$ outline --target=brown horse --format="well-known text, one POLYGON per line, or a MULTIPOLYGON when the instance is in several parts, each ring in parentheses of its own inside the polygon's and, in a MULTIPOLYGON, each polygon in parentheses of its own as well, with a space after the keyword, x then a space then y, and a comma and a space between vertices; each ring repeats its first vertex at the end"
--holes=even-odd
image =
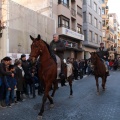
MULTIPOLYGON (((37 118, 42 119, 42 117, 44 110, 44 106, 47 99, 48 98, 50 102, 51 106, 53 106, 53 100, 52 98, 54 96, 56 90, 58 85, 58 81, 56 80, 57 76, 57 65, 51 54, 51 51, 49 46, 46 42, 41 39, 40 35, 39 34, 37 38, 33 38, 31 35, 30 37, 32 40, 33 41, 31 46, 31 50, 30 57, 33 63, 35 63, 35 62, 39 55, 40 57, 40 64, 41 62, 40 68, 38 72, 40 79, 41 80, 43 81, 44 85, 44 95, 42 101, 42 106, 40 111, 37 118), (54 87, 53 92, 52 94, 52 97, 48 94, 50 93, 49 92, 53 83, 54 87)), ((70 80, 69 84, 72 86, 72 82, 70 80)), ((70 91, 70 94, 72 94, 72 91, 70 91)))
POLYGON ((96 81, 97 91, 99 96, 99 85, 98 78, 101 77, 102 79, 102 87, 104 92, 105 90, 105 86, 107 77, 106 68, 103 61, 101 60, 96 52, 89 53, 91 54, 91 62, 94 67, 94 73, 96 81))

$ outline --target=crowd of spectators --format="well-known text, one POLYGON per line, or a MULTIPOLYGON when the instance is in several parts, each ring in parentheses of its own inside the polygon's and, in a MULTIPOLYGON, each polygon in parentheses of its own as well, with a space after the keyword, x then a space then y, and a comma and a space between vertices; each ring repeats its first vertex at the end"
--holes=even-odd
POLYGON ((26 55, 22 54, 20 59, 16 59, 13 65, 10 57, 6 57, 1 60, 0 67, 0 107, 4 108, 7 107, 11 107, 11 105, 16 104, 19 102, 23 102, 26 98, 34 98, 36 97, 36 93, 35 90, 38 89, 38 95, 41 95, 43 92, 43 88, 41 84, 39 78, 38 80, 37 68, 38 68, 36 64, 36 66, 32 66, 29 60, 30 59, 26 60, 26 55))

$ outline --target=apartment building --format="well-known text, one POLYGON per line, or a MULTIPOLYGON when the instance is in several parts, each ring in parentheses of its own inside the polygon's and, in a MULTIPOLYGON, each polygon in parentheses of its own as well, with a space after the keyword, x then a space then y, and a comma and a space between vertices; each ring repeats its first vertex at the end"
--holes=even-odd
POLYGON ((101 2, 98 0, 83 0, 83 24, 84 40, 84 44, 85 58, 89 58, 90 56, 89 52, 91 52, 96 51, 96 50, 99 46, 99 45, 102 40, 102 18, 101 9, 102 11, 101 2))
MULTIPOLYGON (((120 41, 118 40, 119 39, 119 35, 118 34, 119 34, 119 22, 118 22, 118 18, 116 13, 109 13, 109 19, 110 19, 109 27, 111 25, 113 26, 113 30, 111 31, 111 29, 110 29, 110 34, 109 35, 111 35, 111 32, 113 33, 113 41, 112 42, 113 42, 113 45, 112 45, 115 48, 112 50, 110 49, 110 55, 111 53, 116 53, 117 54, 118 51, 118 42, 120 41), (112 31, 114 31, 114 32, 112 32, 112 31)), ((110 36, 110 37, 112 37, 110 36)))
MULTIPOLYGON (((31 1, 27 0, 22 1, 20 0, 13 0, 16 2, 37 12, 49 17, 53 18, 55 21, 55 26, 56 32, 60 37, 61 41, 62 39, 66 47, 65 56, 66 59, 68 56, 74 58, 84 58, 84 53, 82 47, 82 43, 84 40, 84 36, 82 33, 83 22, 82 9, 82 0, 29 0, 31 1)), ((52 40, 51 38, 50 41, 52 40)))

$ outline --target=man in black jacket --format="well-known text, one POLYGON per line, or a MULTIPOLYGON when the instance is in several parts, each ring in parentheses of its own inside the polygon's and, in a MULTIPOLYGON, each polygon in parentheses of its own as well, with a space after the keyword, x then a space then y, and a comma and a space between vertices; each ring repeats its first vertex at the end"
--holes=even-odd
POLYGON ((100 58, 104 61, 106 68, 107 75, 109 76, 108 63, 109 52, 108 51, 104 46, 104 43, 100 43, 100 46, 97 50, 97 52, 100 58))
POLYGON ((61 60, 61 73, 64 73, 64 65, 63 61, 64 57, 65 46, 63 42, 60 40, 58 35, 56 34, 53 35, 53 40, 51 41, 50 46, 51 48, 55 55, 56 54, 61 60))
POLYGON ((5 94, 5 90, 6 92, 5 88, 5 84, 6 76, 10 76, 14 77, 14 74, 10 72, 8 72, 6 71, 8 66, 11 64, 11 58, 9 57, 5 57, 5 59, 4 57, 2 61, 4 62, 0 63, 0 77, 2 81, 2 85, 0 87, 0 102, 2 107, 6 107, 6 105, 4 104, 5 94))

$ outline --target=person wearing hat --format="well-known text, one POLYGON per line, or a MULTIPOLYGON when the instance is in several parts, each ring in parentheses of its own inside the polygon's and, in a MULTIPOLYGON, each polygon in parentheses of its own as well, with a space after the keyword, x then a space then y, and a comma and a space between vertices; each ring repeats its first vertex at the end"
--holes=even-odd
POLYGON ((6 92, 5 88, 5 84, 6 76, 10 76, 14 77, 14 73, 10 72, 7 72, 7 68, 11 63, 11 58, 6 56, 6 58, 5 56, 2 60, 2 63, 0 63, 0 77, 2 81, 2 83, 0 87, 0 104, 2 107, 6 107, 4 103, 5 95, 5 90, 6 92))
POLYGON ((108 62, 109 53, 107 48, 106 50, 105 46, 104 48, 104 43, 102 42, 101 41, 100 46, 97 50, 97 52, 100 58, 104 61, 106 68, 107 75, 109 76, 108 62))

